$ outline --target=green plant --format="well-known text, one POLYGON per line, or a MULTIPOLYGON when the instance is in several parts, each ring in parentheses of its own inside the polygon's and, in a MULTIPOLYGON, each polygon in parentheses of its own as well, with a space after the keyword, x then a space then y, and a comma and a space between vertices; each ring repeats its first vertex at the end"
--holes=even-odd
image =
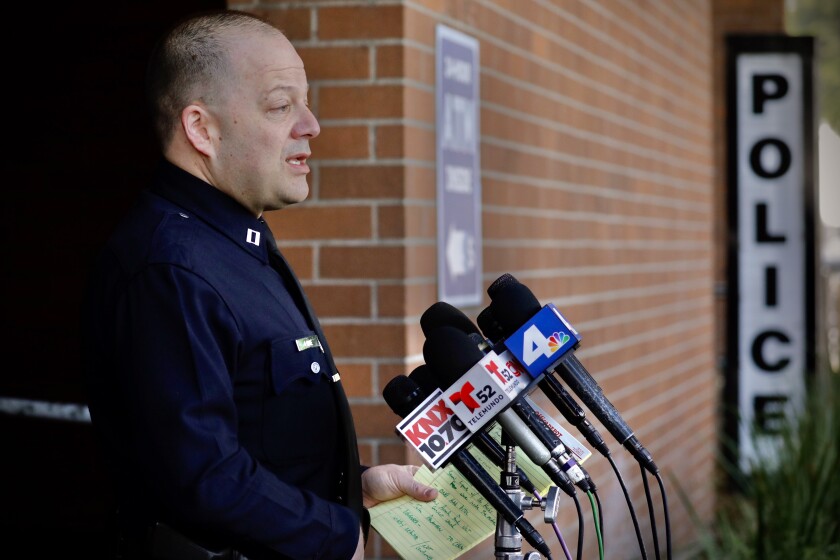
POLYGON ((785 3, 786 9, 786 28, 791 35, 809 35, 815 38, 815 58, 817 80, 815 84, 821 118, 829 124, 835 132, 840 133, 840 0, 793 0, 785 3))
POLYGON ((719 498, 717 514, 711 526, 704 525, 697 517, 684 492, 679 493, 692 514, 700 532, 698 559, 755 560, 795 559, 806 560, 837 560, 840 556, 840 431, 840 376, 833 373, 814 377, 808 391, 804 410, 784 426, 780 438, 781 445, 776 460, 757 461, 749 474, 742 474, 730 463, 720 465, 740 490, 723 493, 719 498))

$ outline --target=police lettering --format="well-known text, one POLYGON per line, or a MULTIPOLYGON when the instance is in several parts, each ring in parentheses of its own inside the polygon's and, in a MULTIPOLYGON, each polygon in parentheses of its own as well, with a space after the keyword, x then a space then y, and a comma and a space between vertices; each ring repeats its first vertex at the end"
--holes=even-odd
MULTIPOLYGON (((749 151, 749 167, 759 180, 767 181, 781 178, 790 170, 792 159, 792 151, 783 139, 772 137, 758 138, 749 151)), ((783 100, 789 90, 788 80, 782 75, 765 73, 752 75, 752 112, 755 116, 764 114, 768 102, 783 100)), ((783 371, 790 361, 786 356, 773 362, 768 361, 763 350, 766 342, 771 338, 779 344, 790 344, 790 337, 779 328, 771 328, 757 333, 751 345, 751 356, 755 365, 763 371, 770 373, 783 371)), ((787 242, 788 237, 784 232, 772 231, 769 218, 769 208, 767 202, 757 202, 754 207, 755 215, 755 228, 754 237, 756 245, 775 244, 782 245, 787 242)), ((764 272, 764 305, 769 309, 778 307, 777 263, 767 263, 764 272)))

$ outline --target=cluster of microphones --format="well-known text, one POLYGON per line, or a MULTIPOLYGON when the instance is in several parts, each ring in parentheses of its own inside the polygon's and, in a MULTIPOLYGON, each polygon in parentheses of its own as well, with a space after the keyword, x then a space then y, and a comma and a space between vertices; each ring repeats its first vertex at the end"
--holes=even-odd
MULTIPOLYGON (((457 307, 438 301, 423 313, 419 323, 426 338, 422 349, 425 362, 407 375, 398 375, 384 387, 383 398, 400 420, 395 431, 420 454, 426 464, 434 470, 452 464, 497 512, 497 558, 523 558, 514 554, 506 555, 499 550, 516 551, 520 537, 546 558, 552 558, 549 545, 523 513, 540 502, 545 510, 547 500, 529 499, 525 492, 540 499, 539 492, 522 469, 515 466, 515 450, 519 450, 550 479, 555 488, 574 499, 581 520, 577 490, 597 499, 596 485, 578 460, 581 454, 573 437, 563 438, 564 430, 529 397, 538 389, 594 449, 609 460, 623 488, 633 518, 642 558, 647 556, 632 504, 605 441, 571 393, 573 393, 608 431, 639 463, 643 478, 649 472, 659 480, 665 507, 666 532, 670 559, 670 534, 665 496, 658 468, 651 456, 573 352, 580 344, 580 336, 553 304, 542 305, 529 288, 507 273, 487 287, 490 303, 477 317, 478 326, 457 307), (473 447, 502 469, 498 480, 489 474, 471 452, 473 447), (502 429, 500 441, 490 435, 491 428, 502 429), (501 525, 509 529, 511 540, 499 535, 501 525)), ((594 503, 600 550, 603 558, 601 531, 603 516, 594 503)), ((657 560, 659 555, 654 512, 650 511, 657 560)), ((578 556, 580 560, 583 526, 578 532, 578 556)), ((572 557, 554 525, 568 560, 572 557)))

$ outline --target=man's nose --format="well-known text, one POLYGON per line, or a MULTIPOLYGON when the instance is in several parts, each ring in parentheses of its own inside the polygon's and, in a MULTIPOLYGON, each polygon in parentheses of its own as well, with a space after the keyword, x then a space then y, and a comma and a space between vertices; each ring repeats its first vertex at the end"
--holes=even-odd
POLYGON ((318 136, 320 132, 320 126, 316 117, 309 107, 306 107, 299 121, 296 125, 294 131, 296 137, 304 137, 313 138, 318 136))

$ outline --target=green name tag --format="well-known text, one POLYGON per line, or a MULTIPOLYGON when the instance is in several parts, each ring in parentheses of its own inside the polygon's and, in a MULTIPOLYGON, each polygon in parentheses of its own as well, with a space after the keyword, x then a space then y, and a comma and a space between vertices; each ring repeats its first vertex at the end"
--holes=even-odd
POLYGON ((320 342, 317 335, 312 335, 298 339, 295 341, 298 351, 302 351, 308 349, 317 347, 321 348, 320 342))

